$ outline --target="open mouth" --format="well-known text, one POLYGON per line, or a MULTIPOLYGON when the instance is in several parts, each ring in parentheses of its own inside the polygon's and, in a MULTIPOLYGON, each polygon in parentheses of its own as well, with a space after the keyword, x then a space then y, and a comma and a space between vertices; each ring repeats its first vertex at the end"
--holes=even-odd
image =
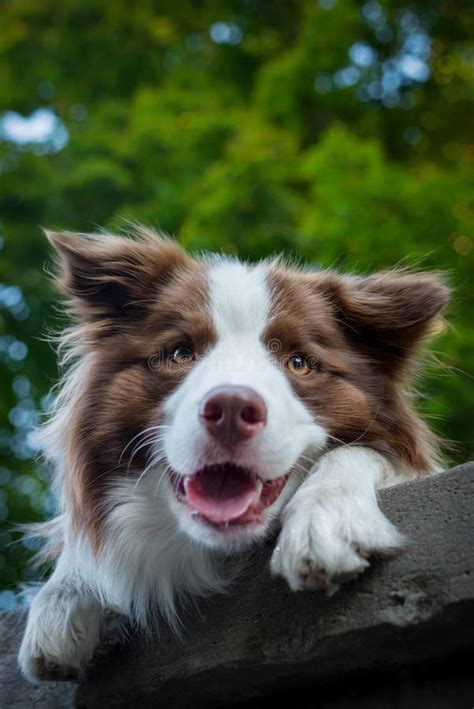
POLYGON ((215 526, 241 525, 262 522, 262 512, 274 503, 279 496, 289 476, 285 474, 274 480, 262 481, 253 470, 229 463, 204 466, 192 476, 179 479, 176 493, 179 501, 185 504, 193 511, 209 523, 215 526))

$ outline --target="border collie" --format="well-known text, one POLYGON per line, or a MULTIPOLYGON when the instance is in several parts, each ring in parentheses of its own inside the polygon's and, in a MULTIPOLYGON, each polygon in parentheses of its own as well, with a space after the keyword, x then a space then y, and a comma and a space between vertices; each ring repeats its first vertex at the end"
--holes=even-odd
POLYGON ((448 289, 437 274, 390 271, 362 277, 295 267, 275 258, 251 265, 230 257, 207 255, 197 260, 188 256, 176 242, 140 226, 130 237, 49 232, 48 237, 58 253, 60 290, 65 294, 76 324, 61 335, 60 351, 64 373, 52 415, 40 434, 45 457, 52 463, 61 507, 59 516, 40 528, 46 539, 43 556, 56 559, 53 574, 32 600, 18 662, 31 681, 77 676, 95 651, 107 611, 121 613, 145 627, 157 609, 172 623, 176 621, 176 599, 191 594, 207 594, 225 588, 223 560, 252 546, 280 529, 271 560, 271 573, 284 577, 292 590, 322 589, 330 593, 368 567, 370 555, 390 553, 402 544, 402 536, 377 505, 377 489, 438 470, 436 439, 414 411, 406 391, 415 353, 448 300, 448 289))

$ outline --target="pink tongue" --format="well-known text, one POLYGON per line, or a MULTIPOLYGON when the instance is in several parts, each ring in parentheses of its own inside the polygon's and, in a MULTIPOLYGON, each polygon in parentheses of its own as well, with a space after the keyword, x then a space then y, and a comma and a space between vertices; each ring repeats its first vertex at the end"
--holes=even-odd
POLYGON ((201 469, 192 477, 185 480, 186 503, 211 522, 218 523, 230 522, 244 514, 254 500, 256 492, 256 479, 247 471, 232 465, 216 465, 201 469))

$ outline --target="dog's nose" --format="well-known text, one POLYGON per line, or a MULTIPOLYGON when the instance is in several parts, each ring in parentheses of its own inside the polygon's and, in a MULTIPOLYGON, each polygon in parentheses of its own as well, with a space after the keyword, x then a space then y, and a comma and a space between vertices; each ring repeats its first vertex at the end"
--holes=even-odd
POLYGON ((233 385, 226 385, 213 388, 208 392, 201 402, 199 409, 199 416, 210 435, 225 445, 232 446, 249 439, 261 431, 265 427, 267 416, 267 409, 264 401, 258 393, 249 387, 233 385))

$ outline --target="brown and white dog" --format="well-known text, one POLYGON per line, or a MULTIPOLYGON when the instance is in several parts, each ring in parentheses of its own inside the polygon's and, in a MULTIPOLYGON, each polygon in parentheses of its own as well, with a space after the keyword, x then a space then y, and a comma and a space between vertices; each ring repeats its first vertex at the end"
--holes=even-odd
POLYGON ((157 607, 172 623, 176 613, 175 599, 186 594, 206 594, 223 588, 222 559, 257 543, 281 526, 270 570, 284 577, 293 590, 322 588, 332 594, 342 582, 364 571, 372 554, 389 553, 400 545, 402 536, 377 507, 377 489, 436 470, 436 446, 433 436, 412 409, 405 391, 415 352, 448 298, 448 291, 437 275, 387 271, 364 278, 286 266, 277 259, 250 265, 233 258, 209 255, 194 261, 175 242, 143 228, 132 238, 51 233, 49 238, 60 255, 60 284, 79 323, 62 335, 61 352, 66 371, 51 419, 41 433, 45 454, 54 465, 62 513, 45 527, 47 552, 57 555, 54 572, 32 601, 19 659, 23 671, 32 681, 78 673, 91 656, 99 639, 105 609, 113 609, 144 625, 157 607))

